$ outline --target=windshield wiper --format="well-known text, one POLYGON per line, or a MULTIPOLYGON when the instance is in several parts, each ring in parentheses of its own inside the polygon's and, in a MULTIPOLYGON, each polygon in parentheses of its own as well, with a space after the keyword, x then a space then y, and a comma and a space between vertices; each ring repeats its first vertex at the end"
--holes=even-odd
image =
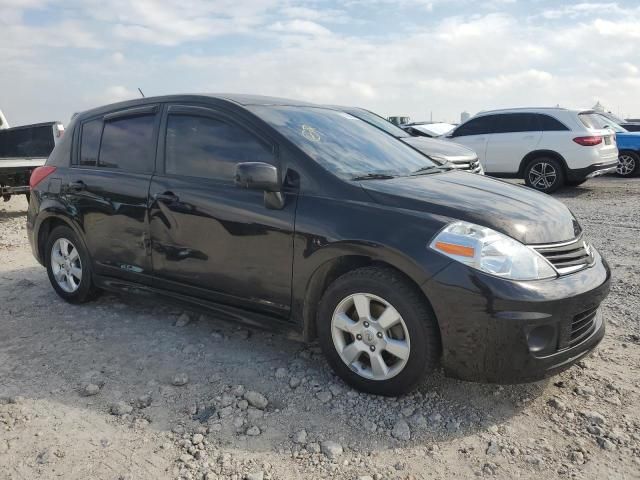
POLYGON ((366 180, 375 180, 380 179, 380 180, 396 178, 394 176, 389 174, 375 173, 369 173, 362 175, 353 177, 351 180, 353 181, 366 180))
POLYGON ((411 175, 420 175, 430 173, 434 173, 437 171, 449 170, 453 168, 444 164, 442 165, 430 165, 422 167, 412 172, 411 175))

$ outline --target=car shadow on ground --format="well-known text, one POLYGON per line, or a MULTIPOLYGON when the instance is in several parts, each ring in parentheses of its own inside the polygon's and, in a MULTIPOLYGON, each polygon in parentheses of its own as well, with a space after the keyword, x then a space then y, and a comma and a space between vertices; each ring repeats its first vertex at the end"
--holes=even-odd
POLYGON ((251 451, 270 451, 277 445, 287 444, 295 432, 305 429, 313 439, 337 438, 348 444, 353 441, 366 448, 384 449, 400 445, 389 433, 401 417, 411 426, 411 442, 418 445, 450 440, 498 426, 519 413, 544 392, 548 382, 510 386, 474 384, 448 378, 437 372, 426 379, 412 395, 389 399, 354 391, 333 375, 317 346, 302 344, 278 334, 237 325, 194 313, 186 326, 175 326, 184 310, 151 298, 104 294, 94 302, 82 305, 70 305, 58 298, 48 283, 44 269, 35 267, 5 271, 0 278, 0 304, 8 306, 0 314, 0 395, 16 395, 65 405, 110 417, 111 406, 119 401, 133 407, 132 413, 114 419, 125 424, 143 419, 153 431, 175 430, 193 432, 200 426, 210 427, 212 435, 222 442, 251 451), (235 408, 225 410, 225 395, 236 385, 265 394, 269 402, 264 414, 248 421, 246 412, 235 408), (251 438, 243 433, 250 422, 258 424, 263 433, 251 438), (83 388, 90 383, 98 385, 101 391, 95 396, 83 396, 83 388), (186 374, 190 380, 183 386, 173 385, 176 374, 186 374), (149 405, 140 406, 139 398, 149 396, 149 405))
POLYGON ((24 217, 26 221, 27 209, 25 208, 24 210, 14 211, 8 211, 0 210, 0 223, 3 223, 12 219, 23 217, 24 217))

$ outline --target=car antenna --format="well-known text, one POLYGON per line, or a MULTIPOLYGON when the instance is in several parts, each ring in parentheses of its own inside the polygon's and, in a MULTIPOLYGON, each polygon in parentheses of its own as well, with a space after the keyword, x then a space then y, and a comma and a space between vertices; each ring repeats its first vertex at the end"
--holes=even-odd
POLYGON ((142 97, 143 98, 145 98, 145 96, 141 89, 138 87, 138 90, 140 94, 142 97))

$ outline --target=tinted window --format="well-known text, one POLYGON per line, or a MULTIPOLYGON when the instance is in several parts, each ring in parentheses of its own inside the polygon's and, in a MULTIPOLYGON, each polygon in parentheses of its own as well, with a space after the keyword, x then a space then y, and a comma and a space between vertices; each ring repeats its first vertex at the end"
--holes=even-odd
POLYGON ((493 132, 495 115, 488 115, 474 118, 461 125, 453 132, 452 136, 455 137, 460 136, 477 135, 491 133, 493 132))
POLYGON ((243 162, 256 162, 275 163, 274 155, 271 148, 262 143, 244 129, 221 120, 207 117, 184 115, 169 115, 167 127, 166 148, 166 173, 228 181, 232 181, 235 176, 235 169, 237 164, 243 162))
POLYGON ((53 130, 51 125, 44 125, 35 127, 18 127, 10 130, 0 131, 0 157, 8 158, 15 157, 48 157, 54 146, 53 130))
POLYGON ((565 131, 569 129, 559 121, 552 117, 548 115, 538 114, 538 120, 540 127, 541 131, 565 131))
POLYGON ((119 118, 105 122, 99 158, 99 166, 104 167, 124 170, 132 172, 152 172, 156 146, 154 140, 154 134, 155 115, 142 115, 142 116, 119 118))
POLYGON ((537 122, 537 115, 526 113, 511 113, 509 114, 504 114, 496 115, 495 120, 493 133, 506 133, 527 132, 538 131, 539 129, 537 122))
POLYGON ((82 126, 80 151, 79 166, 96 166, 100 144, 100 138, 102 134, 102 128, 103 124, 102 119, 98 119, 86 122, 82 126))
POLYGON ((363 109, 346 109, 345 112, 366 122, 398 138, 405 138, 410 136, 405 131, 381 117, 373 113, 363 109))
POLYGON ((437 165, 412 148, 375 127, 348 114, 324 108, 283 106, 249 106, 251 110, 290 140, 314 160, 331 172, 345 179, 350 179, 368 174, 408 175, 422 168, 437 165))

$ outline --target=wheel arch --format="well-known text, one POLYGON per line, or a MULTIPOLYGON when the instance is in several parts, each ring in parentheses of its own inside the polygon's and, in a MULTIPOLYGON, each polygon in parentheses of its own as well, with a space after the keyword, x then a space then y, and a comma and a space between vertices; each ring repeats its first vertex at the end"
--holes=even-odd
POLYGON ((65 215, 59 213, 61 212, 47 212, 46 214, 38 223, 35 230, 35 234, 37 249, 38 259, 43 266, 45 262, 45 248, 47 239, 53 230, 59 226, 65 226, 71 228, 86 249, 86 244, 81 230, 73 220, 65 215))
POLYGON ((533 160, 540 158, 547 157, 552 158, 560 162, 563 169, 563 173, 566 175, 568 172, 568 166, 563 156, 557 152, 552 150, 541 149, 539 150, 535 150, 530 152, 521 160, 518 171, 518 176, 523 179, 524 175, 524 172, 528 164, 533 160))

